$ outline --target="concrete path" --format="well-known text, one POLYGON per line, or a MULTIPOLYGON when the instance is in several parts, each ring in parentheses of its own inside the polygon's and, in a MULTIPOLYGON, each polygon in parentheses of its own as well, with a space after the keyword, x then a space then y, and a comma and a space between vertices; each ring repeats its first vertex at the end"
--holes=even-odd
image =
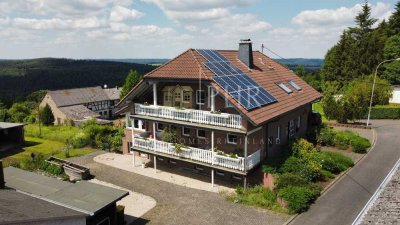
POLYGON ((291 224, 301 225, 308 224, 335 225, 339 224, 343 225, 352 223, 368 201, 400 157, 400 121, 371 121, 377 133, 377 141, 375 146, 364 158, 327 192, 317 200, 317 202, 311 206, 310 210, 298 216, 291 224))
POLYGON ((90 167, 91 173, 95 175, 96 179, 110 183, 154 198, 158 202, 156 206, 141 218, 135 220, 134 224, 191 225, 189 224, 215 225, 224 224, 222 225, 244 224, 259 225, 257 224, 281 225, 291 217, 288 215, 275 213, 271 211, 229 202, 225 200, 221 194, 184 187, 144 176, 98 163, 93 161, 93 157, 105 153, 103 152, 98 152, 77 158, 71 158, 70 160, 90 167))

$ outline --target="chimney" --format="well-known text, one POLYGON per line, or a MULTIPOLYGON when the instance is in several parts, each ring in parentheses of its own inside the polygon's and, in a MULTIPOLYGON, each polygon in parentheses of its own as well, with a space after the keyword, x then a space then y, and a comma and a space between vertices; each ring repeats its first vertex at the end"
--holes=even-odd
POLYGON ((5 187, 5 183, 4 176, 3 167, 2 160, 0 160, 0 189, 4 189, 5 187))
POLYGON ((253 68, 253 59, 252 48, 252 44, 251 39, 241 39, 239 45, 239 50, 238 57, 240 61, 241 61, 251 69, 253 68))

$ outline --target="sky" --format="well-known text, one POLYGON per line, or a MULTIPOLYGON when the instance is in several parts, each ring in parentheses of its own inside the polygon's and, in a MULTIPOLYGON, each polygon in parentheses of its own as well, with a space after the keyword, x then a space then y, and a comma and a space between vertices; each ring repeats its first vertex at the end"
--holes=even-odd
MULTIPOLYGON (((252 38, 254 50, 261 50, 262 44, 284 58, 323 58, 329 48, 337 42, 343 30, 354 25, 354 18, 361 8, 362 0, 203 0, 0 0, 0 59, 20 59, 44 57, 76 58, 173 58, 189 48, 226 49, 237 49, 239 40, 252 38)), ((372 16, 380 21, 389 18, 397 0, 368 1, 372 8, 372 16)), ((276 58, 270 51, 264 53, 276 58)))

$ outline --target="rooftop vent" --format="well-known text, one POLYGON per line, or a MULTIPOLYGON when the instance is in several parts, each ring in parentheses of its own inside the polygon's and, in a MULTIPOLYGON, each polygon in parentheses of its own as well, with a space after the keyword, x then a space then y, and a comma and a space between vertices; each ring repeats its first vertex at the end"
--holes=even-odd
POLYGON ((243 62, 249 69, 252 69, 254 66, 253 62, 252 45, 251 39, 241 39, 239 45, 239 51, 238 56, 239 60, 243 62))

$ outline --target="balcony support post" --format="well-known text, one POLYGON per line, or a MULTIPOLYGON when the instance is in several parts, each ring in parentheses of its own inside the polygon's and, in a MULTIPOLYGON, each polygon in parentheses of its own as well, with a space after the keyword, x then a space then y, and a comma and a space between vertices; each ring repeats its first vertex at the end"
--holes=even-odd
POLYGON ((157 106, 157 83, 154 82, 153 85, 153 105, 156 106, 157 106))
POLYGON ((215 111, 215 96, 213 87, 210 88, 211 92, 210 90, 211 94, 210 92, 211 98, 211 108, 210 106, 211 110, 211 111, 215 111))
POLYGON ((126 128, 131 128, 130 124, 129 126, 129 121, 130 113, 127 113, 125 117, 125 122, 126 128))
POLYGON ((132 161, 133 167, 135 167, 135 153, 136 152, 132 151, 133 163, 132 161))
POLYGON ((247 164, 248 148, 248 138, 247 133, 244 137, 244 172, 247 173, 247 164))
POLYGON ((157 173, 157 164, 156 157, 154 154, 154 172, 157 173))
POLYGON ((213 188, 214 186, 214 169, 211 169, 211 182, 213 188))

